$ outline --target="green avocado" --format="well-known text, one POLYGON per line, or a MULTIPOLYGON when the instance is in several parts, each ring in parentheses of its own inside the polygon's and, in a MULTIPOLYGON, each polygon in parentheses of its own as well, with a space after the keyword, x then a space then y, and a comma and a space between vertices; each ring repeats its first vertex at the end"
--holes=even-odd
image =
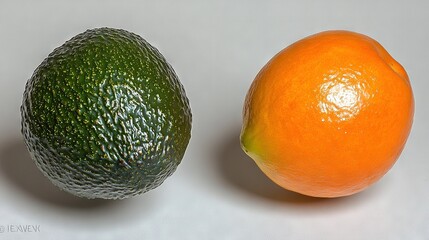
POLYGON ((58 187, 77 196, 89 198, 122 199, 146 192, 157 187, 176 170, 184 155, 191 136, 191 128, 192 116, 190 106, 183 87, 174 71, 159 51, 138 35, 124 30, 108 28, 97 28, 78 34, 53 51, 37 68, 26 84, 21 109, 21 123, 24 140, 32 158, 40 170, 58 187))

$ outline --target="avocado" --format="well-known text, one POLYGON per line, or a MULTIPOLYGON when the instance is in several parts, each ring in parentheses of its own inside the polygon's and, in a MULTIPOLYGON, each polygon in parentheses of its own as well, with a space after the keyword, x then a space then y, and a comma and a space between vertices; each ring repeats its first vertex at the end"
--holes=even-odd
POLYGON ((42 173, 51 180, 53 184, 74 195, 87 198, 120 199, 131 197, 148 191, 157 187, 176 170, 184 155, 191 136, 192 116, 188 98, 182 85, 173 69, 159 51, 138 35, 124 30, 104 27, 88 30, 75 36, 53 51, 37 68, 26 84, 21 107, 21 129, 27 147, 33 160, 42 173))

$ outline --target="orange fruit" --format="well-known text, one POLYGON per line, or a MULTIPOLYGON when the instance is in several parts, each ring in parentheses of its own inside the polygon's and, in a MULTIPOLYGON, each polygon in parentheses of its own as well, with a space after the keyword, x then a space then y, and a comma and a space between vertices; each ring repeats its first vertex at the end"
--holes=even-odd
POLYGON ((240 137, 243 150, 253 159, 261 170, 274 182, 286 189, 314 197, 337 197, 351 195, 364 189, 380 179, 395 163, 405 144, 412 126, 414 107, 413 93, 406 71, 380 44, 368 36, 348 31, 326 31, 305 38, 287 47, 272 58, 257 75, 248 92, 244 104, 242 133, 240 137))

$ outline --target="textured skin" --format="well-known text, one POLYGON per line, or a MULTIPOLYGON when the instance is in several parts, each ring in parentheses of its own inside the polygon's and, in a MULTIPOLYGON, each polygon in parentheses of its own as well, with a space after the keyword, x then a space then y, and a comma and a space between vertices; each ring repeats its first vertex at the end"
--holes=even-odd
POLYGON ((255 161, 265 174, 282 187, 307 195, 319 197, 335 197, 351 195, 364 189, 382 177, 393 165, 401 153, 411 129, 414 110, 414 101, 411 87, 407 74, 401 65, 393 59, 379 43, 369 37, 356 33, 344 31, 329 31, 313 35, 297 42, 284 49, 270 60, 255 78, 245 100, 243 127, 241 137, 242 147, 255 161))
POLYGON ((132 33, 122 30, 107 28, 98 28, 81 33, 54 50, 38 67, 26 85, 21 109, 22 117, 22 131, 27 146, 37 166, 55 185, 75 195, 88 198, 122 199, 146 192, 158 186, 173 173, 182 159, 190 139, 191 125, 191 111, 185 92, 174 71, 159 52, 142 38, 132 33))

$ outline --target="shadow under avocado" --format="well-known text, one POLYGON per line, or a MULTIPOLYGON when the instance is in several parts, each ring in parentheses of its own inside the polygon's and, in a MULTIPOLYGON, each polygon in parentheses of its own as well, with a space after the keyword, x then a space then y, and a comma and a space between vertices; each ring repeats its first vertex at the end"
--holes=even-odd
POLYGON ((7 142, 0 147, 0 171, 3 176, 7 180, 13 185, 23 191, 31 197, 48 204, 64 208, 85 209, 98 208, 113 204, 118 201, 95 199, 92 200, 88 199, 80 198, 61 190, 50 182, 48 178, 45 177, 37 167, 31 158, 25 145, 23 140, 17 139, 13 141, 7 142))
POLYGON ((352 196, 337 198, 321 198, 311 197, 296 193, 282 188, 273 182, 261 171, 253 160, 245 154, 241 148, 239 138, 240 134, 239 129, 235 131, 230 131, 230 134, 221 143, 218 150, 218 164, 221 177, 230 185, 248 194, 268 200, 290 204, 300 205, 303 204, 323 204, 323 205, 340 202, 343 203, 357 201, 363 197, 367 197, 373 194, 374 190, 374 187, 363 192, 352 196))

